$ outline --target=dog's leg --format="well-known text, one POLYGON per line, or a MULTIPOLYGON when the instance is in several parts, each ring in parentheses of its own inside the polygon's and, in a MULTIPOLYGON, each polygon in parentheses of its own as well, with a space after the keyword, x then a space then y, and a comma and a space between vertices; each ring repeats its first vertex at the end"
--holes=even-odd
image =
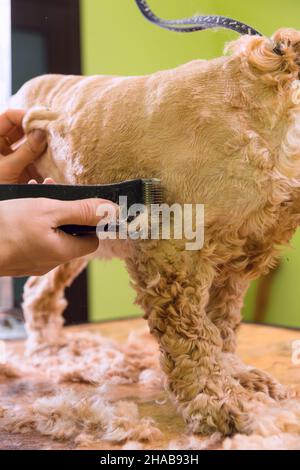
POLYGON ((249 281, 239 274, 233 273, 220 273, 215 279, 210 291, 210 299, 207 308, 207 313, 212 322, 216 325, 220 332, 223 343, 223 351, 235 353, 236 348, 236 332, 241 321, 241 311, 243 304, 245 294, 249 286, 249 281))
POLYGON ((210 259, 210 253, 185 251, 181 241, 151 241, 136 242, 134 256, 126 262, 134 280, 137 293, 137 301, 144 309, 151 331, 158 340, 161 352, 161 364, 168 380, 168 389, 176 400, 191 430, 195 432, 209 433, 217 431, 227 434, 237 431, 246 433, 251 431, 251 424, 242 404, 247 402, 247 391, 228 372, 224 366, 222 348, 223 343, 219 328, 207 317, 206 310, 209 299, 209 291, 215 276, 215 268, 210 259))
POLYGON ((81 258, 60 266, 43 276, 37 277, 30 277, 25 285, 23 297, 23 308, 28 336, 27 346, 29 351, 37 349, 42 345, 46 345, 58 342, 61 336, 61 330, 63 323, 63 312, 66 307, 67 302, 64 296, 64 291, 86 266, 87 262, 87 258, 81 258))
POLYGON ((208 315, 219 330, 223 343, 223 351, 225 355, 224 363, 230 364, 230 372, 234 378, 238 380, 245 389, 254 392, 262 392, 276 399, 286 398, 287 394, 286 389, 278 382, 265 372, 244 364, 235 353, 236 345, 236 332, 241 320, 241 311, 245 294, 249 285, 249 281, 241 274, 227 272, 219 275, 211 289, 210 294, 210 300, 207 309, 208 315))

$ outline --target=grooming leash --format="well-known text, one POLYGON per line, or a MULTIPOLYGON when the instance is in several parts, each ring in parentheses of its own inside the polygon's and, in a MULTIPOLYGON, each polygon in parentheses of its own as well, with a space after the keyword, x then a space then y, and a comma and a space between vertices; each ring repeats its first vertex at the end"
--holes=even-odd
POLYGON ((246 24, 233 19, 221 16, 212 15, 206 16, 201 16, 195 15, 189 18, 185 18, 176 20, 164 20, 156 16, 151 10, 146 0, 135 0, 139 9, 145 18, 152 23, 160 27, 171 31, 182 32, 192 32, 206 30, 208 29, 221 28, 229 29, 243 35, 255 35, 262 36, 262 34, 246 24))

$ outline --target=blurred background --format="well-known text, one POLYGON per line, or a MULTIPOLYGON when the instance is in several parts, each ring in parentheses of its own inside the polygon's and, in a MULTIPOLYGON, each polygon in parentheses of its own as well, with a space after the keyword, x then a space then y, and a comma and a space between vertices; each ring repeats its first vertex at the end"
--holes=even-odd
MULTIPOLYGON (((208 59, 221 55, 226 42, 236 38, 238 34, 227 31, 210 31, 187 34, 178 34, 162 30, 146 21, 142 16, 133 0, 0 0, 0 103, 3 107, 8 94, 16 91, 28 78, 45 73, 96 74, 108 74, 129 75, 145 74, 172 67, 194 59, 208 59)), ((134 304, 134 293, 129 284, 129 279, 122 262, 114 260, 110 262, 94 261, 69 290, 68 295, 71 305, 66 314, 67 323, 91 322, 140 315, 140 311, 134 304)), ((300 328, 300 289, 297 284, 300 271, 300 234, 296 233, 289 249, 284 249, 279 267, 264 278, 252 284, 247 295, 243 313, 246 320, 263 322, 300 328)), ((156 14, 164 18, 186 17, 195 14, 217 14, 232 17, 248 24, 269 36, 279 27, 292 27, 300 29, 300 4, 299 0, 260 0, 242 1, 236 0, 149 0, 149 4, 156 14)), ((16 316, 20 315, 21 292, 24 281, 2 278, 0 282, 0 311, 13 311, 16 316)))

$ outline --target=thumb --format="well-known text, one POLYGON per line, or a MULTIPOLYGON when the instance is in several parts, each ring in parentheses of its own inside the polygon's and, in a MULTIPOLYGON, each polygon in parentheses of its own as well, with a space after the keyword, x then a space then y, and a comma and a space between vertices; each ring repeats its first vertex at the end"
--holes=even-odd
POLYGON ((15 164, 18 168, 22 170, 31 163, 35 160, 42 154, 45 149, 46 145, 46 133, 41 130, 35 130, 28 135, 26 140, 10 157, 10 164, 13 165, 15 164))
POLYGON ((60 260, 64 263, 76 258, 82 257, 93 253, 96 251, 99 245, 99 241, 96 236, 74 237, 58 231, 56 233, 56 239, 55 243, 56 253, 59 254, 60 260))
POLYGON ((55 216, 56 226, 71 224, 96 226, 100 220, 106 219, 107 220, 117 220, 118 216, 118 206, 112 202, 102 199, 93 198, 91 199, 87 199, 75 201, 57 201, 55 209, 55 216))

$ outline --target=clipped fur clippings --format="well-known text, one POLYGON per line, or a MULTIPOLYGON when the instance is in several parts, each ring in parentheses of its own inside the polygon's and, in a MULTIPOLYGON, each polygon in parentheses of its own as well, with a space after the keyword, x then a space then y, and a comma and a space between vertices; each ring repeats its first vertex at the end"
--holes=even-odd
POLYGON ((80 394, 73 391, 60 391, 52 396, 37 399, 31 405, 20 405, 2 406, 0 410, 0 429, 15 433, 28 433, 35 431, 56 440, 72 440, 81 445, 91 445, 101 440, 113 442, 139 441, 148 442, 161 437, 161 433, 152 419, 146 417, 140 418, 136 404, 128 401, 121 401, 112 404, 104 400, 100 394, 80 394))

